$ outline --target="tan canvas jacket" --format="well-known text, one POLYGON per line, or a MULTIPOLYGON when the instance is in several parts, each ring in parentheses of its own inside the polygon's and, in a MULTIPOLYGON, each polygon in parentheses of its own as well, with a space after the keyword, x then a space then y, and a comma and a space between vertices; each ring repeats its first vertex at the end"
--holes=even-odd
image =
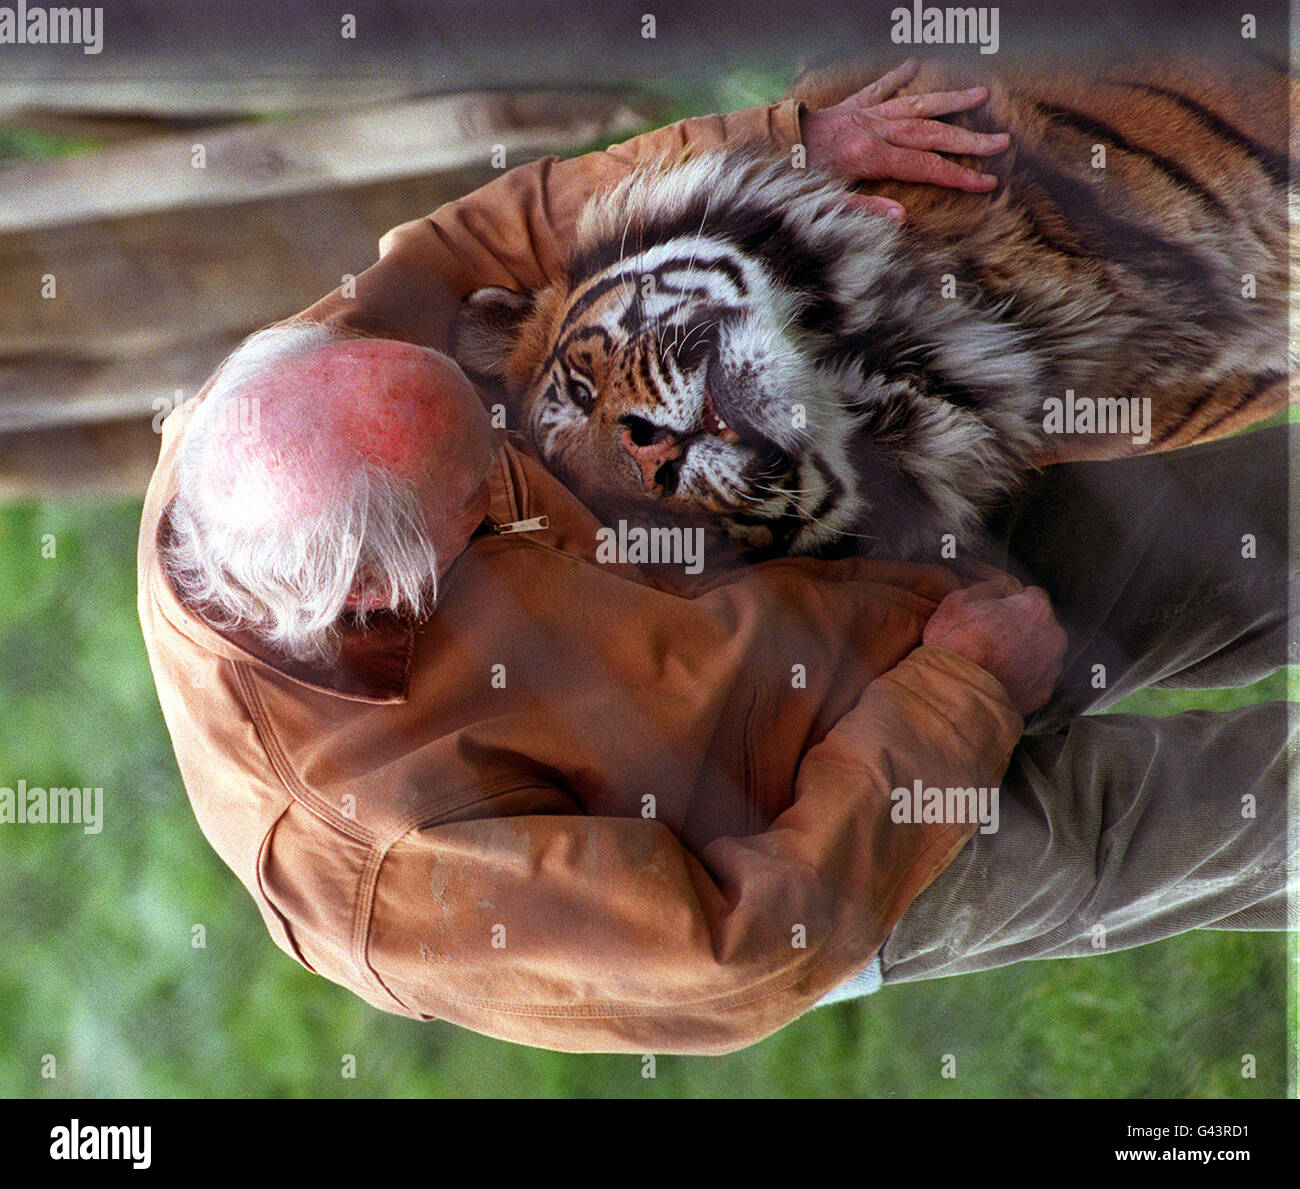
MULTIPOLYGON (((892 821, 893 788, 997 786, 1023 725, 998 681, 961 656, 918 644, 926 617, 959 580, 939 567, 869 561, 777 560, 703 581, 684 596, 631 567, 596 563, 596 519, 516 442, 503 448, 493 475, 490 519, 444 580, 436 613, 419 625, 391 617, 345 633, 338 664, 318 670, 277 657, 248 635, 217 633, 178 599, 157 554, 168 533, 176 453, 195 401, 168 417, 139 537, 139 612, 160 699, 189 796, 204 834, 252 894, 276 943, 304 965, 392 1013, 446 1020, 506 1040, 571 1051, 724 1053, 770 1035, 869 963, 906 907, 969 838, 976 824, 892 821), (547 530, 499 535, 494 527, 545 514, 547 530)), ((790 103, 680 124, 575 162, 540 161, 387 236, 383 260, 359 278, 356 300, 335 294, 308 313, 357 328, 439 346, 459 296, 482 284, 535 285, 560 263, 563 238, 586 194, 647 154, 743 136, 798 139, 798 108, 790 103)))

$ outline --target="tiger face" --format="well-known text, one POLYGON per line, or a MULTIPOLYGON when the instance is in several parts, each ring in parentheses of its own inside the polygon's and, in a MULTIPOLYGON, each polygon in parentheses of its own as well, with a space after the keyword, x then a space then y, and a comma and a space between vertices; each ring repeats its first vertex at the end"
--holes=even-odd
MULTIPOLYGON (((1247 80, 1156 73, 1099 84, 1059 78, 995 87, 986 112, 958 118, 1012 131, 1014 149, 993 166, 1002 183, 994 194, 958 195, 922 187, 894 191, 914 215, 906 229, 853 207, 843 182, 750 147, 643 165, 610 192, 593 198, 578 221, 573 254, 559 283, 537 294, 482 289, 466 301, 453 333, 452 352, 468 371, 504 381, 519 426, 548 466, 603 518, 628 513, 717 524, 746 552, 764 554, 852 552, 931 560, 980 551, 989 514, 1046 456, 1107 457, 1137 452, 1129 438, 1096 436, 1090 450, 1052 440, 1045 411, 1051 401, 1149 402, 1152 449, 1230 431, 1272 412, 1285 400, 1287 299, 1286 146, 1270 103, 1233 97, 1247 80), (1106 171, 1090 165, 1098 137, 1111 147, 1106 171), (1248 301, 1238 291, 1243 274, 1259 280, 1248 301)), ((920 85, 939 90, 952 81, 933 77, 920 85)), ((1280 94, 1267 79, 1257 94, 1280 94)))
MULTIPOLYGON (((692 242, 688 253, 675 241, 626 255, 523 308, 549 346, 538 361, 516 352, 508 370, 524 419, 524 429, 549 467, 598 511, 647 506, 668 517, 719 519, 746 550, 770 547, 782 529, 804 551, 816 546, 814 524, 830 535, 850 528, 861 510, 845 490, 853 475, 845 452, 820 446, 847 441, 848 419, 833 376, 819 367, 819 339, 797 324, 802 304, 794 292, 776 283, 759 261, 737 256, 729 239, 707 235, 692 242)), ((475 294, 470 308, 519 306, 514 296, 499 289, 475 294)))
POLYGON ((883 300, 897 254, 895 225, 851 208, 845 187, 813 171, 797 171, 735 151, 643 175, 586 209, 577 235, 594 247, 576 255, 562 284, 535 295, 486 288, 470 296, 457 324, 452 352, 470 372, 504 379, 524 431, 548 466, 600 515, 629 511, 718 523, 744 552, 814 553, 853 534, 866 518, 870 483, 898 489, 901 472, 889 463, 888 426, 874 455, 855 443, 865 393, 887 403, 898 384, 878 375, 867 382, 843 344, 855 329, 836 312, 854 304, 868 318, 867 291, 874 286, 883 300), (731 183, 719 194, 719 168, 731 183))

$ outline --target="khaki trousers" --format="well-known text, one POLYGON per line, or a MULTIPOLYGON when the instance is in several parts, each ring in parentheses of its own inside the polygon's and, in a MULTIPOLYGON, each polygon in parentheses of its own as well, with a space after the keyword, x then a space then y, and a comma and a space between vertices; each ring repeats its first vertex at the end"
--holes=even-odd
POLYGON ((1224 712, 1193 711, 1162 718, 1098 713, 1135 690, 1151 686, 1192 689, 1248 685, 1296 659, 1288 637, 1288 597, 1295 588, 1288 534, 1288 429, 1279 427, 1161 456, 1050 467, 998 527, 1005 567, 1047 590, 1071 640, 1064 670, 1050 703, 1031 718, 1002 784, 998 831, 977 834, 904 914, 879 956, 885 983, 983 970, 1026 959, 1077 956, 1142 945, 1194 928, 1278 929, 1287 927, 1287 868, 1295 869, 1295 838, 1288 839, 1288 776, 1300 737, 1293 705, 1277 701, 1224 712))

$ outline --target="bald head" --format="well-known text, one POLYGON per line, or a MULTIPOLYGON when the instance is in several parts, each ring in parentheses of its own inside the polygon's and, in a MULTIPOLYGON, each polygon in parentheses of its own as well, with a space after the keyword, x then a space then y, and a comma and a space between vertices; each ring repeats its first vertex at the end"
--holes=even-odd
POLYGON ((332 497, 341 476, 368 463, 405 482, 424 487, 433 505, 458 504, 465 494, 461 479, 479 481, 481 473, 464 474, 466 460, 482 462, 495 445, 487 417, 470 382, 449 357, 399 341, 376 339, 329 339, 318 346, 311 340, 290 341, 291 353, 267 361, 251 384, 243 376, 239 391, 213 409, 222 431, 210 437, 211 495, 218 498, 228 515, 281 516, 310 511, 332 497))
POLYGON ((486 473, 499 443, 473 387, 453 361, 436 352, 391 340, 342 337, 322 325, 300 323, 271 328, 250 339, 222 366, 190 424, 182 445, 173 526, 177 542, 171 559, 194 596, 223 607, 240 626, 260 627, 270 641, 300 655, 318 655, 342 610, 428 609, 438 578, 457 557, 487 510, 486 473))

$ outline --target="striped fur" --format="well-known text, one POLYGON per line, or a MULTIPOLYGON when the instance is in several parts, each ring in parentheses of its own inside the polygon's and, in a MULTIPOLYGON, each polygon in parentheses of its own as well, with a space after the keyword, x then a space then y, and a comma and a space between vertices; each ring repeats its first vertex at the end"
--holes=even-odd
MULTIPOLYGON (((718 521, 743 549, 765 553, 824 553, 853 549, 887 556, 934 558, 947 534, 977 551, 988 514, 1036 465, 1065 458, 1106 457, 1183 445, 1230 431, 1282 407, 1288 370, 1287 84, 1271 75, 1167 65, 1087 80, 1019 77, 995 83, 985 108, 957 119, 971 128, 1011 131, 1014 147, 989 165, 1002 181, 992 196, 893 184, 874 189, 902 199, 911 217, 905 229, 852 208, 844 184, 756 149, 729 149, 646 166, 584 210, 566 277, 539 295, 486 290, 470 297, 458 325, 453 348, 467 369, 504 380, 524 428, 549 466, 600 513, 645 508, 656 514, 718 521), (1126 419, 1124 433, 1052 435, 1045 413, 1070 390, 1076 402, 1149 400, 1152 422, 1145 442, 1126 419)), ((873 75, 842 71, 802 81, 795 94, 816 108, 856 91, 873 75)), ((926 69, 911 91, 969 84, 926 69)))

